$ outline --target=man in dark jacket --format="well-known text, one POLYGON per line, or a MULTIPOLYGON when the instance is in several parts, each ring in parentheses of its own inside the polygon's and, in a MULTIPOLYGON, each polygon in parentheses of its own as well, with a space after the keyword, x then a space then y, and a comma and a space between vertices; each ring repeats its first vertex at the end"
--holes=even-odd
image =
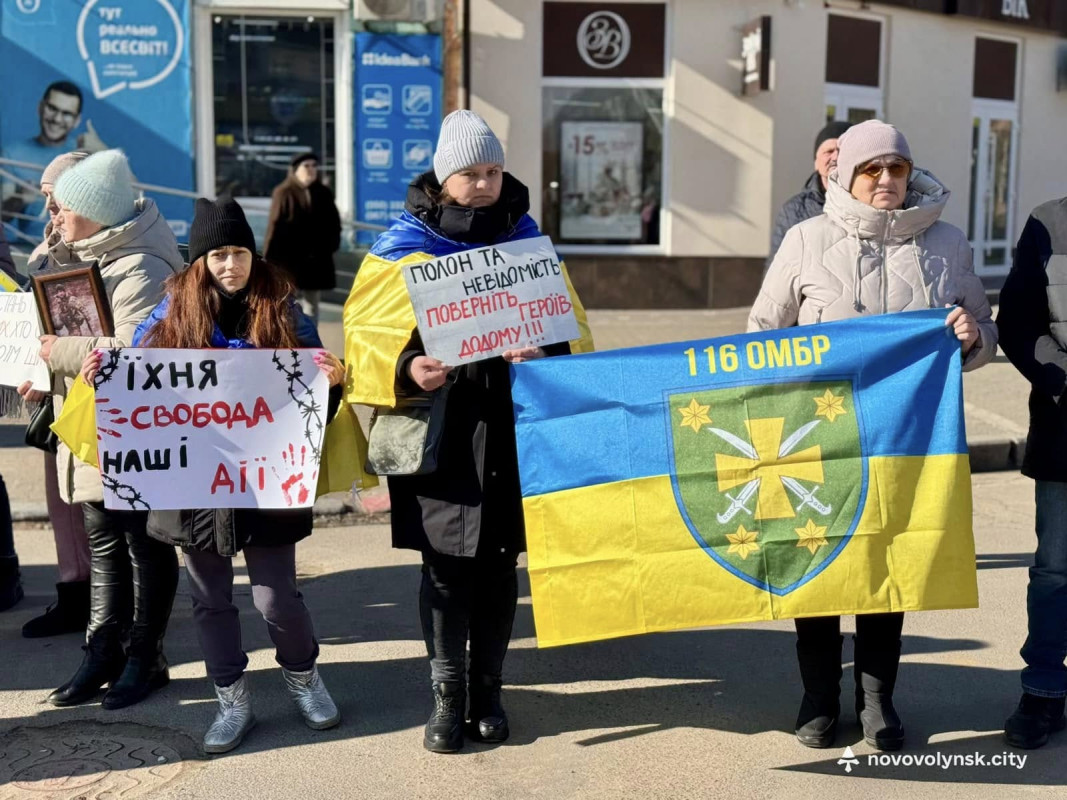
POLYGON ((852 124, 845 122, 829 122, 819 133, 815 141, 814 154, 814 171, 807 181, 802 191, 787 200, 777 214, 772 233, 770 252, 764 268, 769 268, 788 230, 795 225, 823 213, 827 180, 829 173, 836 165, 838 149, 838 139, 852 124))
POLYGON ((1015 367, 1033 384, 1029 400, 1030 424, 1022 472, 1035 480, 1037 546, 1034 566, 1030 568, 1027 598, 1028 636, 1020 652, 1027 665, 1021 673, 1023 695, 1017 709, 1005 723, 1005 736, 1009 745, 1032 749, 1046 744, 1050 734, 1065 727, 1064 707, 1067 694, 1067 520, 1067 366, 1067 197, 1041 205, 1033 211, 1019 240, 1013 266, 1001 293, 999 319, 1000 345, 1015 367))

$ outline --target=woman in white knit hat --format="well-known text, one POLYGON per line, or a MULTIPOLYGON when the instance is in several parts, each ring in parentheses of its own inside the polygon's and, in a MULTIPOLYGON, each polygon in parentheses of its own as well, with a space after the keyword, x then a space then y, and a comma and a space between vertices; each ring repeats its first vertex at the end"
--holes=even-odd
MULTIPOLYGON (((443 122, 432 170, 410 184, 405 213, 379 238, 360 268, 345 308, 346 361, 352 370, 347 400, 379 407, 392 407, 406 395, 432 394, 450 382, 437 469, 429 474, 388 477, 393 545, 422 552, 420 615, 430 663, 434 710, 424 730, 424 747, 434 752, 455 752, 463 746, 465 715, 469 720, 468 735, 479 741, 502 742, 509 736, 509 723, 501 704, 502 671, 517 603, 516 559, 525 546, 508 363, 591 348, 591 340, 510 350, 497 357, 454 368, 426 355, 401 270, 403 264, 452 254, 482 246, 541 236, 529 214, 529 190, 504 169, 503 145, 481 117, 463 109, 449 115, 443 122), (469 670, 465 654, 470 643, 469 670)), ((572 290, 571 297, 580 325, 584 325, 584 312, 572 290)))
MULTIPOLYGON (((147 511, 135 509, 121 511, 104 509, 101 475, 96 467, 78 461, 62 442, 56 457, 60 493, 64 502, 81 504, 90 547, 90 612, 84 659, 72 678, 49 695, 49 702, 60 707, 91 701, 105 684, 111 685, 103 700, 103 708, 115 710, 138 702, 170 680, 162 645, 177 583, 177 560, 174 548, 149 538, 146 533, 147 511), (128 632, 130 646, 123 653, 122 642, 128 632)), ((56 418, 86 356, 95 349, 130 347, 135 330, 161 299, 164 279, 184 267, 174 236, 152 199, 138 199, 126 158, 119 150, 107 150, 91 155, 58 176, 53 195, 60 209, 53 223, 60 236, 49 248, 49 258, 57 264, 98 263, 115 330, 111 336, 43 336, 41 354, 53 373, 53 396, 56 418)))
MULTIPOLYGON (((970 244, 961 230, 939 219, 950 193, 931 173, 915 168, 906 138, 895 127, 874 119, 852 127, 840 137, 837 170, 830 174, 824 214, 795 226, 787 234, 769 270, 749 316, 748 330, 756 331, 917 309, 957 306, 945 320, 960 341, 964 371, 973 370, 989 362, 997 350, 997 332, 982 283, 973 270, 970 244)), ((891 701, 900 659, 903 613, 857 614, 855 642, 856 708, 867 743, 881 750, 894 750, 902 747, 905 731, 891 701)), ((833 744, 839 713, 842 641, 839 617, 796 619, 798 659, 805 692, 796 724, 797 739, 809 747, 828 747, 833 744)))

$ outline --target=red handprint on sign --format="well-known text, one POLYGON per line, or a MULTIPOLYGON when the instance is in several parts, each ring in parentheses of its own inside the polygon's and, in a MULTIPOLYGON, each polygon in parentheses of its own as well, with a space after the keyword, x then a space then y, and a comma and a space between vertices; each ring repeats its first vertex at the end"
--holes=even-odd
MULTIPOLYGON (((294 502, 294 497, 299 506, 303 506, 307 503, 311 490, 305 482, 305 471, 307 451, 307 447, 302 445, 298 452, 293 444, 289 444, 287 450, 283 450, 281 454, 283 464, 282 471, 288 474, 284 479, 277 468, 271 468, 279 482, 287 505, 292 506, 294 502)), ((307 482, 311 487, 315 487, 318 473, 316 469, 312 469, 307 482)))

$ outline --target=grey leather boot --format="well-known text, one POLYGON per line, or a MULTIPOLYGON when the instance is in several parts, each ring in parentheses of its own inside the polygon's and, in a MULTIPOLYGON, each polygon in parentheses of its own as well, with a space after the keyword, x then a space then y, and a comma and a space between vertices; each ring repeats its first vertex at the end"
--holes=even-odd
POLYGON ((219 702, 219 708, 215 718, 204 737, 203 748, 206 753, 212 754, 225 753, 237 747, 255 724, 255 719, 245 676, 226 687, 214 686, 219 702))
POLYGON ((310 670, 297 672, 283 669, 285 683, 307 726, 316 730, 322 730, 334 727, 341 722, 341 715, 318 673, 317 666, 313 666, 310 670))

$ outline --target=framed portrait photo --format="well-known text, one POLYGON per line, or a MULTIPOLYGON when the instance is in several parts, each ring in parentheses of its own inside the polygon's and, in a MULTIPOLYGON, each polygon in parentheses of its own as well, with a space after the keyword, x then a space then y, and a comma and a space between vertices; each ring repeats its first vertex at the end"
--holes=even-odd
POLYGON ((32 273, 33 288, 45 333, 60 336, 110 337, 114 332, 110 307, 103 284, 98 265, 94 262, 62 266, 52 266, 32 273))

